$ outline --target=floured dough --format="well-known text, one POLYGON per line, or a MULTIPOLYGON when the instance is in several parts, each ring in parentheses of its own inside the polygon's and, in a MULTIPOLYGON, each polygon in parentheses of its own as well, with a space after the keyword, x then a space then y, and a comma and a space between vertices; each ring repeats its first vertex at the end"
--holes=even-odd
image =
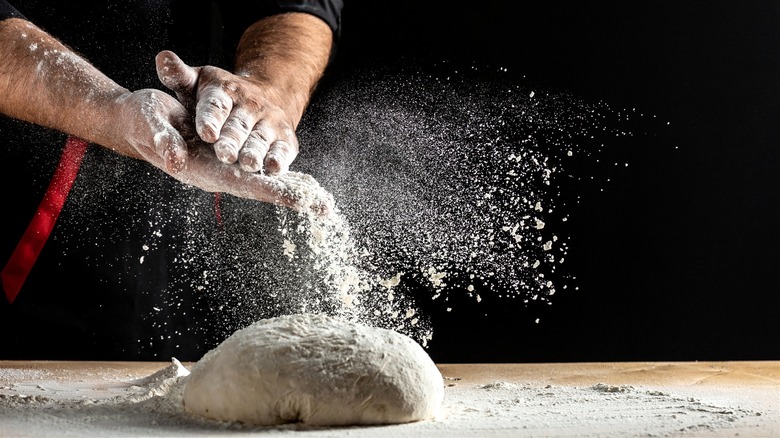
POLYGON ((423 348, 409 337, 390 330, 372 327, 315 314, 299 314, 263 320, 237 331, 195 364, 184 388, 184 404, 187 411, 217 420, 234 421, 258 425, 273 425, 291 422, 300 422, 317 426, 339 425, 406 423, 435 417, 442 404, 444 393, 443 377, 423 348))

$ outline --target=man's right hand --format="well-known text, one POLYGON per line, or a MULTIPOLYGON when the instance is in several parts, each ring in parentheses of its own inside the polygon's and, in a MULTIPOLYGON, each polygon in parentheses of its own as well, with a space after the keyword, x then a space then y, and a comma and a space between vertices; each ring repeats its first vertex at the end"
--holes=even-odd
POLYGON ((242 170, 237 163, 227 164, 218 159, 212 147, 200 139, 192 125, 192 117, 177 99, 159 90, 144 89, 124 94, 118 98, 119 115, 116 119, 116 133, 133 149, 134 154, 164 171, 179 181, 209 192, 222 192, 236 196, 279 205, 301 211, 324 215, 333 210, 333 197, 321 188, 313 178, 296 172, 289 172, 275 177, 242 170))
POLYGON ((172 51, 162 51, 156 57, 158 76, 164 85, 176 93, 177 97, 194 116, 196 131, 201 140, 211 144, 219 159, 227 164, 235 163, 247 171, 276 175, 286 172, 298 153, 298 141, 294 130, 300 117, 299 110, 284 107, 297 99, 269 85, 250 77, 243 77, 214 66, 193 67, 186 64, 172 51))

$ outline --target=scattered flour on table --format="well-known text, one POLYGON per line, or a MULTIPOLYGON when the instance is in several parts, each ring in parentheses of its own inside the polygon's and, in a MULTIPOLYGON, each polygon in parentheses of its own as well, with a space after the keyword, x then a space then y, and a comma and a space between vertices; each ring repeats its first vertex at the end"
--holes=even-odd
MULTIPOLYGON (((444 399, 440 414, 433 420, 383 426, 330 428, 293 424, 260 427, 234 422, 212 420, 188 413, 183 407, 183 395, 189 371, 174 359, 171 365, 143 378, 122 380, 115 377, 95 377, 86 382, 72 380, 66 383, 50 380, 50 376, 25 374, 24 379, 39 378, 33 386, 0 385, 0 436, 116 437, 159 436, 212 436, 225 432, 264 436, 287 435, 295 431, 314 437, 341 435, 360 437, 394 436, 465 437, 470 436, 559 437, 618 436, 631 437, 662 436, 725 436, 731 429, 763 431, 777 430, 777 414, 743 407, 724 400, 717 402, 709 401, 676 392, 668 387, 650 388, 598 384, 584 387, 576 387, 497 381, 481 384, 472 384, 445 378, 444 399), (105 388, 111 388, 109 397, 105 395, 105 388)), ((14 370, 0 370, 3 382, 13 381, 14 370)))

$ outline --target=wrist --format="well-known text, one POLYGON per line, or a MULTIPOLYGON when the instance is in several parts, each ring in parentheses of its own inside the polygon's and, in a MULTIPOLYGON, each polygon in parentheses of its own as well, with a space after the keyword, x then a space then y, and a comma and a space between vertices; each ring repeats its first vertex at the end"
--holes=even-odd
POLYGON ((258 91, 258 94, 262 96, 266 99, 273 105, 279 108, 287 117, 292 126, 297 126, 308 103, 311 94, 307 84, 288 77, 295 75, 291 70, 287 75, 270 76, 263 74, 240 75, 253 84, 258 91))
POLYGON ((254 82, 267 91, 276 104, 292 118, 296 127, 306 107, 313 91, 327 65, 333 40, 332 30, 324 21, 312 15, 304 13, 284 13, 265 18, 255 23, 247 29, 238 45, 235 73, 254 82))
POLYGON ((12 117, 58 130, 94 143, 103 144, 114 142, 108 121, 118 111, 117 98, 129 92, 104 75, 91 64, 57 40, 26 20, 12 18, 0 22, 0 77, 0 112, 12 117))
POLYGON ((128 89, 118 88, 112 93, 103 96, 92 108, 85 111, 85 116, 95 110, 93 121, 86 129, 85 135, 86 139, 120 154, 136 158, 142 158, 133 145, 133 138, 137 136, 136 125, 133 121, 137 119, 137 115, 132 112, 138 110, 130 101, 133 95, 128 89))

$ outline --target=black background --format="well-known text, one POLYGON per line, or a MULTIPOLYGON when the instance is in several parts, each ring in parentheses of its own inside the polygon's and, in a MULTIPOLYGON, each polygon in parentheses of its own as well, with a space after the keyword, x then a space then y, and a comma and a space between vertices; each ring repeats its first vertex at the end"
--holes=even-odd
POLYGON ((488 1, 466 3, 404 0, 388 2, 348 1, 343 13, 343 38, 330 75, 336 76, 362 65, 445 60, 468 65, 503 67, 528 82, 656 115, 671 124, 656 140, 657 148, 633 151, 630 170, 617 175, 606 189, 584 196, 572 227, 572 250, 567 263, 578 279, 579 291, 559 295, 537 324, 523 309, 496 303, 434 316, 435 336, 428 351, 436 362, 520 362, 674 360, 753 360, 780 359, 779 243, 780 189, 780 5, 777 1, 534 2, 488 1))

